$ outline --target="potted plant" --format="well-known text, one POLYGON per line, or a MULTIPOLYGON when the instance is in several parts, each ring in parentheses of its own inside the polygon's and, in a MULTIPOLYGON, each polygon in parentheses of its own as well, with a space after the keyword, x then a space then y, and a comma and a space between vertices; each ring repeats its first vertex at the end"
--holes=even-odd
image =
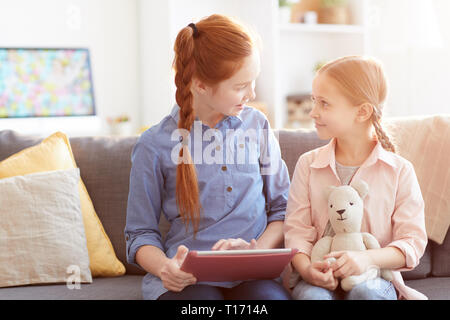
POLYGON ((348 0, 320 0, 319 17, 319 23, 328 24, 347 24, 349 15, 348 12, 348 0))
POLYGON ((289 23, 291 18, 291 12, 292 2, 288 0, 280 0, 278 1, 279 7, 279 23, 289 23))
POLYGON ((110 129, 110 133, 113 135, 125 136, 133 134, 132 133, 132 128, 131 124, 130 119, 127 115, 121 115, 114 118, 109 118, 107 119, 110 129))

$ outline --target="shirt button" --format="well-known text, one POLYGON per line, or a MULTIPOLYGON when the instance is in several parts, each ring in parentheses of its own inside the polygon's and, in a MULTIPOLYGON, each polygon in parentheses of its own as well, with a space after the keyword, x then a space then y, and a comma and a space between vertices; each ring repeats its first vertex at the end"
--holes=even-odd
POLYGON ((227 191, 230 192, 232 191, 232 187, 227 187, 227 191))
POLYGON ((222 171, 227 171, 227 167, 226 166, 222 166, 221 170, 222 168, 222 171))
POLYGON ((239 146, 240 148, 244 148, 244 144, 239 144, 239 146))
POLYGON ((220 149, 220 146, 216 146, 216 150, 219 151, 220 151, 221 147, 220 149))

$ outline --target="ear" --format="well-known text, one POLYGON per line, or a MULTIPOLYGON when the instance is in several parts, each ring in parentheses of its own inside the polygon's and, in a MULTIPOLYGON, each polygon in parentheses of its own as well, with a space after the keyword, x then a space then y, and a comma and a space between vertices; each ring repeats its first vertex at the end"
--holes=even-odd
POLYGON ((207 86, 202 82, 198 79, 197 78, 193 78, 191 84, 191 92, 195 92, 199 94, 205 94, 207 90, 207 86))
POLYGON ((335 186, 329 186, 325 188, 324 193, 326 198, 328 199, 330 195, 336 188, 335 186))
POLYGON ((374 110, 372 104, 368 103, 364 103, 359 106, 358 105, 358 109, 356 119, 360 122, 364 122, 371 118, 373 114, 374 110))
POLYGON ((358 181, 354 181, 349 185, 352 187, 356 190, 361 198, 362 199, 364 199, 368 193, 369 192, 369 188, 367 183, 365 181, 361 180, 356 180, 358 181))

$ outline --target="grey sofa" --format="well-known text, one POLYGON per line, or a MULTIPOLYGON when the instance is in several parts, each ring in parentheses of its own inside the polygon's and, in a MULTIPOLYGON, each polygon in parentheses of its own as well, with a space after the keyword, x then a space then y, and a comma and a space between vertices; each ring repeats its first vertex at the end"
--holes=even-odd
MULTIPOLYGON (((117 256, 126 267, 126 274, 120 277, 108 278, 94 278, 92 284, 82 284, 80 289, 68 289, 65 284, 47 285, 35 285, 19 287, 0 288, 0 299, 142 299, 141 288, 141 283, 144 272, 126 262, 126 249, 123 231, 125 225, 129 178, 131 164, 130 157, 132 149, 137 140, 137 136, 129 137, 75 137, 70 139, 71 144, 77 164, 80 169, 82 178, 92 200, 97 213, 114 247, 117 256)), ((442 246, 430 241, 420 264, 415 270, 403 273, 407 284, 425 294, 431 299, 450 299, 450 237, 448 234, 442 246)), ((286 163, 291 177, 297 160, 302 153, 327 143, 327 141, 319 140, 315 132, 299 130, 293 131, 281 130, 276 132, 281 148, 282 156, 286 163)), ((0 131, 0 161, 25 148, 39 143, 44 137, 20 135, 14 131, 0 131)))

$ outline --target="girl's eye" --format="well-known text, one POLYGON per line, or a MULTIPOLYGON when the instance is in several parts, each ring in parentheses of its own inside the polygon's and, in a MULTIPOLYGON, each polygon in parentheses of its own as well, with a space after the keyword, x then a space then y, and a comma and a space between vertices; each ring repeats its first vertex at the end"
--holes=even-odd
POLYGON ((353 204, 351 201, 350 203, 351 207, 353 204))
POLYGON ((333 208, 333 205, 331 203, 330 208, 333 208))

